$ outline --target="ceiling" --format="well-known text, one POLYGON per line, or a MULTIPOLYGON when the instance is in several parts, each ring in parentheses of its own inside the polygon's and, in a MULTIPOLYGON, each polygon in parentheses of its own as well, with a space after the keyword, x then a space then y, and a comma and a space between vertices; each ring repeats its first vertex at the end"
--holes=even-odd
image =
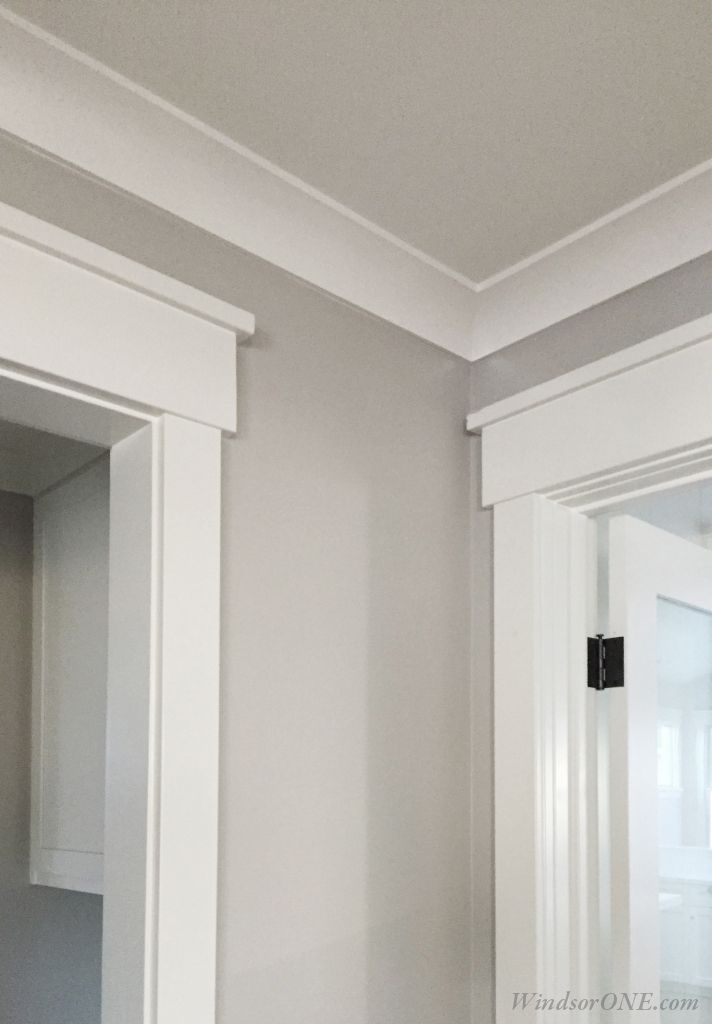
POLYGON ((690 540, 709 539, 712 534, 712 480, 702 480, 636 497, 607 508, 596 517, 605 522, 620 514, 628 514, 633 516, 669 532, 690 540))
POLYGON ((544 0, 458 0, 448 5, 432 0, 311 0, 291 3, 260 0, 9 0, 6 6, 236 140, 469 279, 480 283, 712 156, 712 4, 707 0, 544 0))
POLYGON ((0 420, 0 490, 36 496, 97 458, 102 454, 103 449, 94 445, 57 435, 16 423, 0 420))

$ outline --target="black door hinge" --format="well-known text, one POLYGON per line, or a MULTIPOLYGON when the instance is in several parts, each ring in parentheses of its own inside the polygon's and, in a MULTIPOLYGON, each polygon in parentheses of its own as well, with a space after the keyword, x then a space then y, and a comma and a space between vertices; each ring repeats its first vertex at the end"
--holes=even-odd
POLYGON ((587 642, 588 656, 588 687, 601 691, 610 688, 624 686, 624 637, 604 638, 603 634, 599 634, 595 637, 589 637, 587 642))

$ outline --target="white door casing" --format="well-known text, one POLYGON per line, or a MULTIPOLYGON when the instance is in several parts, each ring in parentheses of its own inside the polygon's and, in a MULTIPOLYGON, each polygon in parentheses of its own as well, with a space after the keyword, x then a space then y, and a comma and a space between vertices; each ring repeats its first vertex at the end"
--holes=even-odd
POLYGON ((211 1024, 215 1018, 215 977, 217 865, 221 435, 236 430, 236 342, 253 332, 251 315, 6 206, 0 207, 0 418, 110 448, 110 541, 102 1024, 211 1024))
POLYGON ((562 985, 589 990, 597 933, 592 911, 596 901, 588 890, 593 874, 588 868, 590 834, 595 825, 585 783, 592 739, 588 734, 587 705, 593 695, 585 687, 586 649, 576 638, 585 634, 595 613, 586 579, 594 536, 587 518, 534 494, 495 506, 495 601, 494 605, 495 725, 496 951, 497 1021, 522 1019, 522 1011, 514 1009, 515 993, 556 993, 562 985), (571 686, 571 678, 585 682, 583 686, 571 686))
MULTIPOLYGON (((581 598, 586 593, 591 608, 595 558, 590 553, 587 570, 581 563, 584 540, 573 541, 577 533, 575 513, 588 513, 634 496, 712 477, 712 404, 708 398, 712 373, 712 318, 708 315, 471 414, 468 429, 482 434, 483 503, 494 507, 495 529, 495 823, 497 1024, 526 1019, 527 1014, 513 1010, 513 992, 525 989, 556 997, 588 980, 579 996, 597 992, 599 959, 592 930, 576 923, 580 908, 590 923, 600 913, 597 906, 595 725, 581 726, 579 695, 587 683, 583 655, 586 634, 595 633, 595 616, 590 612, 585 630, 581 598), (566 883, 546 885, 553 850, 565 866, 566 883), (562 951, 562 928, 569 939, 576 970, 562 951), (585 758, 578 752, 582 729, 589 734, 585 758), (589 856, 571 857, 575 847, 588 847, 589 856), (588 801, 581 773, 588 764, 588 801), (568 671, 563 667, 566 650, 572 660, 568 671)), ((531 1011, 533 1020, 556 1020, 556 1013, 531 1011)))

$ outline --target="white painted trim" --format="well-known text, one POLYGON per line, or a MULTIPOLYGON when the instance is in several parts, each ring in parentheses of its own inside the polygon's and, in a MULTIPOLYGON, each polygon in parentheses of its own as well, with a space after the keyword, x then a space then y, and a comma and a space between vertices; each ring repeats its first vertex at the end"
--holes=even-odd
POLYGON ((588 744, 591 703, 586 686, 586 647, 581 641, 590 626, 590 524, 586 518, 535 494, 496 505, 494 522, 495 630, 494 634, 496 929, 496 1017, 498 1024, 535 1017, 513 1008, 514 992, 562 994, 567 990, 586 992, 593 979, 589 968, 595 908, 595 882, 588 856, 592 816, 583 779, 589 758, 588 744))
MULTIPOLYGON (((512 266, 478 283, 455 271, 221 133, 0 5, 0 130, 78 171, 90 174, 210 232, 332 294, 467 359, 475 360, 712 250, 712 162, 702 163, 512 266)), ((217 322, 226 314, 210 303, 217 322)))
POLYGON ((634 212, 640 208, 685 185, 691 180, 712 170, 712 160, 707 160, 684 172, 613 210, 514 264, 478 282, 478 291, 484 291, 529 268, 564 249, 572 246, 599 230, 608 226, 634 212))
POLYGON ((0 389, 0 416, 13 422, 106 448, 111 447, 137 430, 140 426, 153 421, 155 414, 141 408, 130 408, 100 395, 93 395, 95 401, 78 402, 76 388, 50 380, 45 380, 43 375, 31 372, 19 372, 6 367, 0 358, 0 375, 2 382, 0 389))
POLYGON ((166 411, 229 431, 236 430, 236 343, 255 327, 252 316, 54 227, 0 203, 0 265, 2 269, 4 333, 1 358, 13 367, 29 367, 53 380, 70 380, 105 396, 115 395, 144 409, 166 411))
POLYGON ((706 162, 565 239, 503 275, 480 291, 473 321, 473 359, 482 357, 656 277, 712 250, 712 219, 708 216, 712 202, 712 162, 706 162))
POLYGON ((158 936, 156 925, 160 871, 157 855, 159 820, 161 667, 160 662, 160 603, 162 567, 159 554, 161 517, 160 492, 160 431, 154 420, 113 446, 110 459, 110 566, 120 566, 120 571, 110 571, 107 706, 107 756, 102 959, 102 1024, 157 1024, 156 1003, 158 936))
POLYGON ((160 741, 161 745, 159 819, 157 858, 160 870, 156 924, 159 953, 156 991, 158 1024, 208 1024, 215 1019, 217 932, 220 655, 221 432, 215 429, 167 415, 161 418, 161 503, 160 556, 162 568, 160 741))
POLYGON ((239 342, 251 336, 255 329, 255 318, 251 313, 107 249, 0 201, 0 234, 17 240, 107 278, 230 331, 239 342))
MULTIPOLYGON (((576 554, 567 589, 561 567, 571 563, 571 511, 589 511, 691 480, 712 478, 712 407, 708 397, 712 373, 712 318, 705 317, 479 412, 469 424, 482 430, 484 500, 495 504, 495 764, 497 820, 501 822, 497 847, 497 930, 505 945, 498 959, 498 1024, 517 1020, 505 1000, 516 976, 533 991, 551 990, 546 979, 559 978, 561 991, 580 985, 587 993, 610 984, 603 949, 596 952, 596 914, 607 915, 607 892, 595 889, 596 861, 606 841, 608 791, 592 757, 581 757, 581 746, 597 747, 597 723, 570 695, 568 721, 562 718, 567 701, 566 692, 556 689, 563 649, 584 651, 583 638, 597 629, 595 609, 584 615, 580 604, 595 579, 594 558, 589 555, 587 571, 576 554), (557 818, 569 818, 569 858, 580 857, 569 888, 559 894, 576 951, 563 975, 555 941, 556 920, 539 876, 562 837, 557 818), (538 769, 533 783, 517 762, 529 763, 540 745, 544 764, 568 763, 570 787, 549 788, 552 812, 548 819, 529 807, 537 777, 550 780, 557 772, 538 769), (538 903, 550 921, 533 931, 529 916, 522 917, 522 934, 516 935, 510 885, 521 899, 533 888, 531 861, 539 873, 538 903), (518 945, 519 976, 505 946, 509 934, 518 945), (553 701, 557 709, 553 719, 543 719, 541 699, 553 701), (497 723, 497 707, 500 721, 512 720, 516 742, 497 723), (602 800, 599 816, 586 796, 586 773, 592 798, 602 800), (522 829, 509 827, 507 809, 522 822, 522 829), (572 812, 571 794, 576 794, 580 809, 572 812), (515 774, 524 790, 515 792, 515 774)), ((621 954, 614 983, 619 990, 641 990, 641 977, 621 954)), ((611 750, 622 750, 614 725, 610 739, 611 750)), ((683 559, 667 559, 667 574, 683 559)), ((614 810, 620 793, 612 793, 609 801, 614 810)), ((613 882, 621 891, 621 875, 614 872, 613 882)))
POLYGON ((681 450, 650 458, 632 466, 619 470, 605 472, 576 485, 554 489, 547 495, 553 500, 583 512, 590 512, 602 509, 628 499, 665 490, 683 483, 687 484, 708 479, 712 476, 712 442, 699 445, 692 444, 681 450))
POLYGON ((208 138, 216 141, 295 188, 412 256, 470 289, 478 289, 471 279, 402 239, 295 175, 171 103, 70 44, 0 4, 0 17, 56 48, 70 57, 155 105, 173 117, 194 127, 208 138))
MULTIPOLYGON (((102 970, 102 1024, 209 1024, 215 1019, 218 765, 221 428, 235 428, 235 331, 219 325, 106 273, 107 256, 100 254, 98 270, 0 233, 0 416, 110 448, 109 662, 107 688, 107 763, 102 970)), ((71 885, 72 863, 49 864, 71 885)))
POLYGON ((107 746, 122 767, 107 771, 107 800, 102 1024, 211 1024, 215 1021, 220 640, 221 433, 215 429, 166 414, 122 441, 111 452, 111 561, 123 569, 111 588, 107 746))
POLYGON ((0 7, 0 128, 21 140, 204 229, 360 307, 469 359, 474 288, 372 225, 276 169, 230 139, 0 7))
MULTIPOLYGON (((620 500, 622 496, 674 486, 679 480, 705 479, 712 470, 712 406, 709 401, 709 381, 712 377, 712 336, 708 317, 640 345, 636 355, 609 357, 589 371, 576 371, 548 388, 549 400, 531 404, 531 393, 520 400, 521 412, 514 401, 510 407, 511 415, 494 419, 483 427, 483 502, 491 504, 527 493, 542 493, 580 509, 599 507, 620 500), (614 365, 619 372, 604 373, 614 365), (588 385, 581 382, 588 375, 588 385)), ((542 391, 537 391, 533 398, 542 398, 542 391)))
POLYGON ((466 424, 469 432, 480 434, 485 427, 611 377, 712 336, 712 315, 707 315, 635 344, 624 348, 619 351, 472 412, 467 418, 466 424))
POLYGON ((35 858, 31 861, 30 876, 30 884, 99 895, 103 894, 103 858, 102 854, 77 853, 70 851, 44 849, 37 852, 35 858))

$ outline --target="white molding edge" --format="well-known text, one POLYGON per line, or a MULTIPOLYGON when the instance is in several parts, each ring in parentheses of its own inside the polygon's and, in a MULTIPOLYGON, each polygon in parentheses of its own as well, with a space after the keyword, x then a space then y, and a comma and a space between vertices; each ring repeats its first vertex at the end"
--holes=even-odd
MULTIPOLYGON (((102 1024, 191 1024, 215 1021, 215 1008, 220 625, 220 554, 221 432, 226 426, 173 412, 214 373, 216 394, 227 402, 223 411, 233 413, 235 342, 234 333, 12 238, 0 237, 2 295, 0 349, 0 416, 12 413, 28 425, 110 447, 110 499, 109 646, 107 692, 107 750, 102 967, 102 1024), (141 377, 154 378, 159 365, 171 382, 151 413, 136 405, 141 377), (105 361, 114 380, 110 396, 101 392, 105 361), (51 361, 60 360, 62 384, 48 377, 51 361), (231 376, 221 392, 219 372, 231 376), (23 373, 13 367, 21 351, 23 373), (174 375, 176 339, 180 366, 174 375)), ((54 866, 71 875, 67 862, 54 866)), ((206 409, 216 399, 208 390, 206 409)))
POLYGON ((434 266, 429 260, 280 171, 218 132, 0 7, 0 129, 56 158, 159 207, 355 305, 468 359, 476 293, 456 275, 434 266))
POLYGON ((712 336, 712 315, 706 315, 628 347, 559 376, 529 388, 477 410, 467 416, 466 427, 469 432, 479 434, 488 426, 544 404, 552 400, 617 375, 712 336))
POLYGON ((237 403, 236 344, 254 332, 254 317, 249 313, 0 202, 0 265, 2 269, 4 333, 1 356, 12 367, 29 367, 53 380, 75 381, 105 396, 118 396, 142 409, 165 411, 230 432, 236 431, 237 403))
POLYGON ((586 686, 586 648, 581 639, 587 635, 593 603, 589 589, 592 524, 585 517, 534 494, 496 505, 494 521, 494 648, 496 927, 496 1024, 539 1018, 530 1006, 528 1014, 513 1006, 514 992, 562 994, 568 989, 585 993, 595 981, 590 969, 596 917, 595 866, 588 858, 592 813, 584 777, 590 754, 587 726, 590 693, 586 686))
MULTIPOLYGON (((212 128, 0 5, 0 131, 82 173, 91 175, 191 223, 345 301, 466 359, 476 360, 712 250, 712 161, 695 167, 524 260, 480 282, 470 280, 212 128)), ((210 304, 217 318, 225 314, 210 304)))
MULTIPOLYGON (((595 594, 596 550, 595 527, 581 512, 605 507, 635 495, 712 477, 712 412, 708 386, 712 375, 712 318, 705 317, 535 389, 481 413, 484 503, 494 504, 495 818, 497 925, 497 1023, 511 1024, 522 1015, 512 1010, 512 990, 547 993, 600 991, 601 983, 609 985, 596 925, 600 913, 607 914, 607 893, 597 891, 597 859, 609 840, 606 814, 596 814, 597 786, 604 804, 609 799, 603 776, 597 773, 598 740, 607 730, 592 712, 597 696, 585 687, 584 638, 598 629, 595 594), (557 938, 571 934, 571 948, 557 938)), ((612 977, 618 991, 645 988, 621 959, 625 977, 612 977)), ((551 1020, 557 1014, 532 1012, 532 1019, 551 1020)))
POLYGON ((240 308, 78 236, 7 204, 0 202, 0 234, 17 240, 116 282, 232 332, 238 341, 243 341, 253 335, 255 330, 255 316, 240 308))
POLYGON ((165 414, 161 421, 160 558, 168 585, 164 585, 160 609, 162 642, 159 654, 162 678, 160 737, 161 776, 157 810, 160 821, 156 854, 160 870, 156 927, 160 942, 157 960, 157 1024, 209 1024, 215 1020, 217 953, 220 709, 221 476, 221 431, 165 414), (195 882, 188 887, 185 880, 192 876, 195 882))
POLYGON ((483 411, 474 423, 482 423, 483 504, 489 505, 534 493, 546 496, 562 504, 588 511, 609 506, 635 494, 646 494, 696 480, 708 479, 712 474, 712 408, 709 401, 709 381, 712 377, 712 316, 704 317, 670 331, 541 386, 513 397, 507 406, 483 411))
POLYGON ((712 250, 712 160, 692 169, 564 239, 487 283, 481 283, 473 324, 473 359, 480 358, 646 282, 712 250))

